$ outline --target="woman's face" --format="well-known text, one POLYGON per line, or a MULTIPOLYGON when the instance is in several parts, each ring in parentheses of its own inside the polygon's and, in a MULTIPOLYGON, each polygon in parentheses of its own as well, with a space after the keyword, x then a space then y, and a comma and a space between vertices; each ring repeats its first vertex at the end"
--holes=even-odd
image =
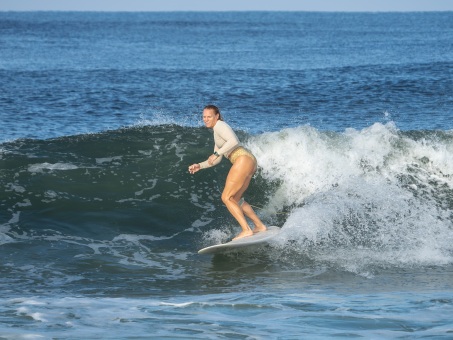
POLYGON ((214 110, 212 109, 207 109, 203 110, 203 121, 206 127, 209 128, 213 128, 218 120, 219 119, 219 115, 216 115, 214 110))

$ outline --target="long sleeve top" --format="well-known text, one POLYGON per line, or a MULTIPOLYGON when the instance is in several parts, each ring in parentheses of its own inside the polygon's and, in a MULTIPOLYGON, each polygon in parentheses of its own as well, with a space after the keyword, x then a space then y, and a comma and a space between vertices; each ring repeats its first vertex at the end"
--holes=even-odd
POLYGON ((229 125, 223 121, 218 120, 216 124, 213 129, 214 133, 214 152, 217 151, 219 157, 214 161, 212 165, 208 163, 208 159, 200 164, 200 168, 202 169, 210 167, 219 164, 223 157, 224 156, 228 157, 233 150, 239 146, 239 140, 235 133, 229 125))

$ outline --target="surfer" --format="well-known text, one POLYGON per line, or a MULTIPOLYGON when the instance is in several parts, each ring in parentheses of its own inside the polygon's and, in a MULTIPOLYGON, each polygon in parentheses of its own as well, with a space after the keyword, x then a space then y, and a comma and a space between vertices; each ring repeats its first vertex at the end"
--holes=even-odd
POLYGON ((256 159, 252 153, 240 145, 238 138, 230 126, 224 122, 219 109, 213 105, 207 105, 203 111, 203 121, 206 127, 214 130, 214 152, 206 161, 189 166, 189 171, 192 175, 202 169, 218 165, 224 156, 231 160, 232 166, 227 176, 224 189, 221 198, 229 211, 241 226, 242 230, 233 240, 249 236, 267 229, 251 207, 242 197, 248 187, 252 177, 257 169, 257 163, 256 159), (253 230, 249 227, 245 216, 251 219, 255 226, 253 230))

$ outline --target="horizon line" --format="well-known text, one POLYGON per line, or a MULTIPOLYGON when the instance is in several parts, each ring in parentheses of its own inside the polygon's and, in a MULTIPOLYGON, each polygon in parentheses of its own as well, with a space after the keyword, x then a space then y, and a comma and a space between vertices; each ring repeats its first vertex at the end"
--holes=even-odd
POLYGON ((20 10, 0 9, 0 12, 89 12, 106 13, 104 12, 113 13, 163 13, 182 12, 180 13, 189 12, 264 12, 296 12, 319 13, 413 13, 436 12, 453 12, 453 9, 438 10, 440 9, 432 10, 357 10, 280 10, 258 9, 249 9, 215 10, 216 9, 202 10, 199 9, 195 10, 107 10, 71 9, 42 9, 20 10))

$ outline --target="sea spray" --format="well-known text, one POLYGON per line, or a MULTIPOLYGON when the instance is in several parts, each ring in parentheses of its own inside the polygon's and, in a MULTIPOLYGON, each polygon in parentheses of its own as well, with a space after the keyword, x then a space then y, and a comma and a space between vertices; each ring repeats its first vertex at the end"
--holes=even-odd
POLYGON ((385 125, 377 123, 363 130, 348 129, 343 133, 324 132, 305 126, 252 137, 248 145, 257 156, 261 169, 260 174, 269 181, 278 184, 270 196, 267 210, 282 210, 288 205, 293 207, 282 228, 283 232, 279 240, 280 245, 290 243, 293 251, 302 253, 317 261, 326 261, 340 267, 359 271, 372 265, 393 266, 446 264, 453 262, 453 234, 451 217, 453 190, 453 161, 450 156, 453 150, 453 143, 450 134, 428 133, 423 137, 415 138, 409 133, 401 133, 391 122, 385 125))

